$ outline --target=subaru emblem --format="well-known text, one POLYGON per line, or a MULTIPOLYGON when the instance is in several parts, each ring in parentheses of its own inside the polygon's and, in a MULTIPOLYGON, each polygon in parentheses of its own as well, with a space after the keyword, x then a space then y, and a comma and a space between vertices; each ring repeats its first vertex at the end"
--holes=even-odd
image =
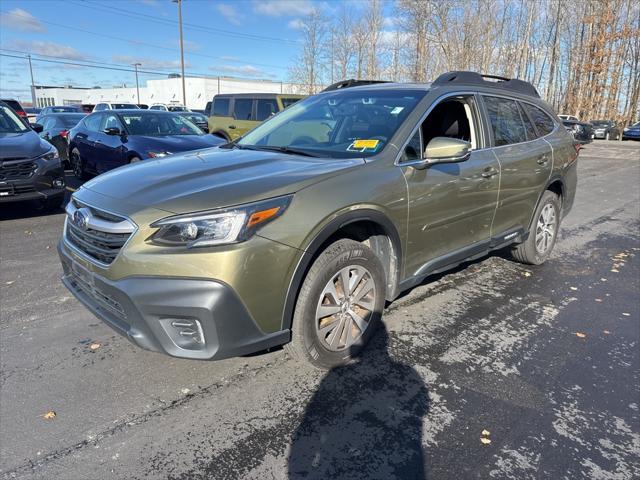
POLYGON ((74 225, 83 230, 88 230, 88 224, 90 216, 90 211, 86 208, 81 208, 74 211, 73 215, 71 219, 74 225))

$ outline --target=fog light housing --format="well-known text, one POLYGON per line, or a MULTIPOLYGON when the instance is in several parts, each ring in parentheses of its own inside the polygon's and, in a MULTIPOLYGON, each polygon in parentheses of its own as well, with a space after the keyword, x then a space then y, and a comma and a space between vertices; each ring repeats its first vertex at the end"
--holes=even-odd
POLYGON ((200 350, 204 348, 205 344, 205 336, 200 321, 194 318, 164 318, 159 320, 163 328, 174 344, 180 348, 191 350, 200 350))
POLYGON ((52 183, 54 188, 63 188, 65 185, 65 183, 63 179, 59 178, 54 180, 53 181, 52 183))

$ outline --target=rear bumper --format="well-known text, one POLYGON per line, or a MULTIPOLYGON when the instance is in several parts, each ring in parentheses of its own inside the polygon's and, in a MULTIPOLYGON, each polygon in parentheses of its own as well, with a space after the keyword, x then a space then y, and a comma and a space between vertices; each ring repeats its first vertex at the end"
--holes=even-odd
POLYGON ((177 357, 196 359, 219 359, 244 355, 286 343, 291 339, 289 329, 266 334, 259 328, 232 288, 224 283, 215 280, 141 276, 112 281, 90 272, 73 260, 62 240, 58 248, 64 272, 62 280, 66 287, 96 316, 135 344, 145 349, 164 353, 177 357), (197 331, 194 335, 183 335, 186 330, 197 331), (194 341, 194 336, 200 338, 200 342, 194 341), (184 324, 194 325, 185 329, 184 324))

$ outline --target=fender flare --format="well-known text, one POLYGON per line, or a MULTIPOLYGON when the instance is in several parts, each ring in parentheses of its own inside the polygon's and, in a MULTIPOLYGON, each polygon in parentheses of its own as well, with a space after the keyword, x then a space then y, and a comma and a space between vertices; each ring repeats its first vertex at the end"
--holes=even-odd
POLYGON ((535 218, 535 213, 537 210, 544 194, 549 188, 550 185, 556 182, 560 182, 562 190, 562 198, 564 195, 565 187, 564 182, 562 178, 559 174, 555 174, 549 178, 545 184, 545 187, 541 191, 536 202, 535 207, 532 212, 530 221, 527 228, 526 232, 526 236, 528 236, 530 232, 534 222, 535 218))
MULTIPOLYGON (((361 221, 370 221, 379 225, 389 238, 397 258, 396 278, 393 283, 395 291, 400 282, 402 259, 402 246, 399 234, 395 226, 387 216, 377 210, 369 209, 363 209, 345 213, 328 222, 304 248, 304 252, 300 258, 289 283, 286 296, 282 321, 282 329, 291 330, 293 315, 298 294, 307 272, 323 246, 328 239, 342 228, 350 224, 361 221)), ((395 296, 397 292, 387 292, 387 296, 395 296)))

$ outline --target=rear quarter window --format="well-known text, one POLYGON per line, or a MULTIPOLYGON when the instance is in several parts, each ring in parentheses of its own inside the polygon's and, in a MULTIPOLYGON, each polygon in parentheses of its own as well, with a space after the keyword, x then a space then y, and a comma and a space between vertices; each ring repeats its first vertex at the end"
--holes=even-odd
POLYGON ((532 121, 535 125, 539 136, 544 136, 552 132, 555 126, 555 123, 551 117, 545 112, 541 109, 535 106, 526 103, 522 103, 521 105, 532 121))

